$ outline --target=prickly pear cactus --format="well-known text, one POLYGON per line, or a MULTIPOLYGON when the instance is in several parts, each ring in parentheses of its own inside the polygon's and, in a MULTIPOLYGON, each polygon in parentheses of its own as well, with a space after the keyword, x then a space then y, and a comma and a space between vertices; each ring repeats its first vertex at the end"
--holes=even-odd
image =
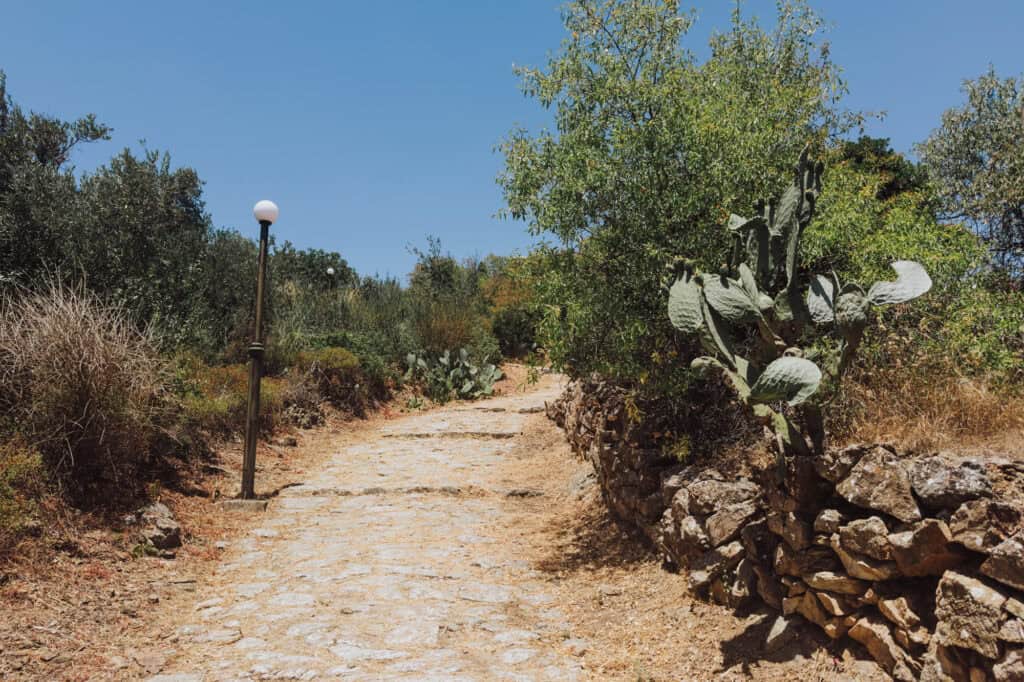
POLYGON ((754 219, 732 214, 725 226, 734 239, 729 262, 719 273, 700 273, 692 261, 677 258, 667 269, 668 316, 676 330, 698 338, 709 355, 694 360, 693 369, 722 372, 743 402, 748 403, 774 434, 780 455, 802 455, 822 449, 825 442, 820 388, 826 377, 804 351, 794 345, 808 324, 832 327, 839 338, 840 358, 832 379, 837 383, 859 345, 876 306, 906 302, 929 291, 932 282, 924 268, 914 261, 897 261, 891 265, 898 276, 894 282, 876 282, 867 290, 855 283, 841 284, 835 274, 813 276, 803 294, 799 266, 800 239, 813 217, 822 181, 823 163, 811 161, 806 147, 794 168, 794 178, 779 200, 759 201, 754 219), (736 327, 756 325, 758 342, 744 358, 733 341, 736 327), (777 408, 784 403, 796 410, 777 408))

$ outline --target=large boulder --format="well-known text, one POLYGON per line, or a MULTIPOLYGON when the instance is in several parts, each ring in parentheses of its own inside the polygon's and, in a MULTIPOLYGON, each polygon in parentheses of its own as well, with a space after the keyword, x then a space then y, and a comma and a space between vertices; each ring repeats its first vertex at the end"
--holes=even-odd
POLYGON ((916 459, 910 467, 910 476, 913 490, 923 505, 935 509, 952 509, 969 500, 992 496, 992 485, 981 464, 972 460, 955 461, 950 456, 936 455, 936 456, 916 459))
POLYGON ((960 543, 972 551, 988 554, 996 547, 1021 528, 1022 513, 1019 507, 1001 501, 985 499, 978 499, 965 502, 954 512, 949 521, 949 526, 955 541, 960 543))
POLYGON ((1000 582, 1020 590, 1024 590, 1024 529, 1014 534, 992 549, 990 556, 981 566, 981 573, 1000 582))
POLYGON ((917 577, 931 575, 941 575, 947 570, 955 567, 965 560, 966 554, 958 545, 952 544, 953 538, 948 525, 941 520, 928 518, 917 524, 913 529, 889 535, 889 540, 891 544, 893 556, 901 573, 910 577, 917 577))
POLYGON ((976 579, 948 570, 943 576, 937 588, 935 614, 938 621, 935 634, 939 644, 949 647, 954 646, 970 649, 989 659, 997 659, 1000 653, 999 634, 1007 613, 1002 609, 1007 597, 976 579))
POLYGON ((910 477, 903 462, 892 453, 883 448, 875 448, 863 456, 847 475, 836 487, 836 492, 850 503, 863 508, 880 511, 906 523, 911 523, 921 519, 921 514, 912 493, 910 477))
POLYGON ((729 505, 721 509, 706 519, 705 524, 707 535, 712 546, 718 546, 737 538, 742 528, 761 511, 759 507, 753 499, 729 505))

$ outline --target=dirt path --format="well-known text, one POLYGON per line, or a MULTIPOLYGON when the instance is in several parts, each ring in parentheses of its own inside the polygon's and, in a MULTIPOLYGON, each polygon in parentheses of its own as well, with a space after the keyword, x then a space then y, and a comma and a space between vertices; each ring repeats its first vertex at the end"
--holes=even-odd
POLYGON ((302 484, 285 489, 264 515, 255 517, 245 538, 232 542, 214 574, 200 581, 193 603, 178 613, 164 613, 158 647, 168 659, 153 682, 277 679, 358 680, 536 680, 877 679, 878 669, 810 637, 764 661, 760 644, 770 618, 764 614, 737 615, 689 597, 682 578, 664 571, 655 557, 609 519, 586 465, 572 457, 560 431, 538 412, 560 392, 560 378, 549 376, 533 391, 386 421, 309 467, 302 484))

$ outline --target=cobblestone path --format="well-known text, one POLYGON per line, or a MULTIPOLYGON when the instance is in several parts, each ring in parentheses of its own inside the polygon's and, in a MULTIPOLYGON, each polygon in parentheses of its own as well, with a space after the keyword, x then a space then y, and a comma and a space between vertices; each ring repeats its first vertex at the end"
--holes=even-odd
POLYGON ((179 629, 178 656, 169 669, 152 682, 267 679, 368 680, 585 680, 577 655, 588 643, 568 637, 570 628, 543 578, 517 555, 516 534, 538 490, 518 487, 507 465, 524 425, 560 388, 549 378, 540 390, 421 414, 387 422, 361 443, 342 449, 299 486, 287 488, 276 498, 249 537, 231 546, 215 574, 200 588, 190 623, 179 629))

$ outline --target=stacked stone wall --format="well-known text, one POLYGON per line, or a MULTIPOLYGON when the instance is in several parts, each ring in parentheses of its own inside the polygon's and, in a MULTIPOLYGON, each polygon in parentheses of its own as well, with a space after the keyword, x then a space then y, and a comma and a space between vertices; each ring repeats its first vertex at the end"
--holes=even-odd
POLYGON ((764 646, 769 649, 808 622, 833 639, 848 637, 860 643, 897 680, 1024 680, 1024 509, 1020 497, 1024 465, 1000 457, 968 458, 945 452, 911 456, 888 445, 864 444, 829 450, 821 456, 788 459, 774 469, 746 477, 724 476, 713 464, 680 464, 650 446, 644 426, 628 420, 624 392, 609 384, 597 380, 573 383, 559 400, 548 405, 548 415, 563 428, 575 452, 591 461, 606 504, 617 517, 639 528, 670 562, 686 568, 691 590, 734 608, 759 603, 779 612, 764 646))

